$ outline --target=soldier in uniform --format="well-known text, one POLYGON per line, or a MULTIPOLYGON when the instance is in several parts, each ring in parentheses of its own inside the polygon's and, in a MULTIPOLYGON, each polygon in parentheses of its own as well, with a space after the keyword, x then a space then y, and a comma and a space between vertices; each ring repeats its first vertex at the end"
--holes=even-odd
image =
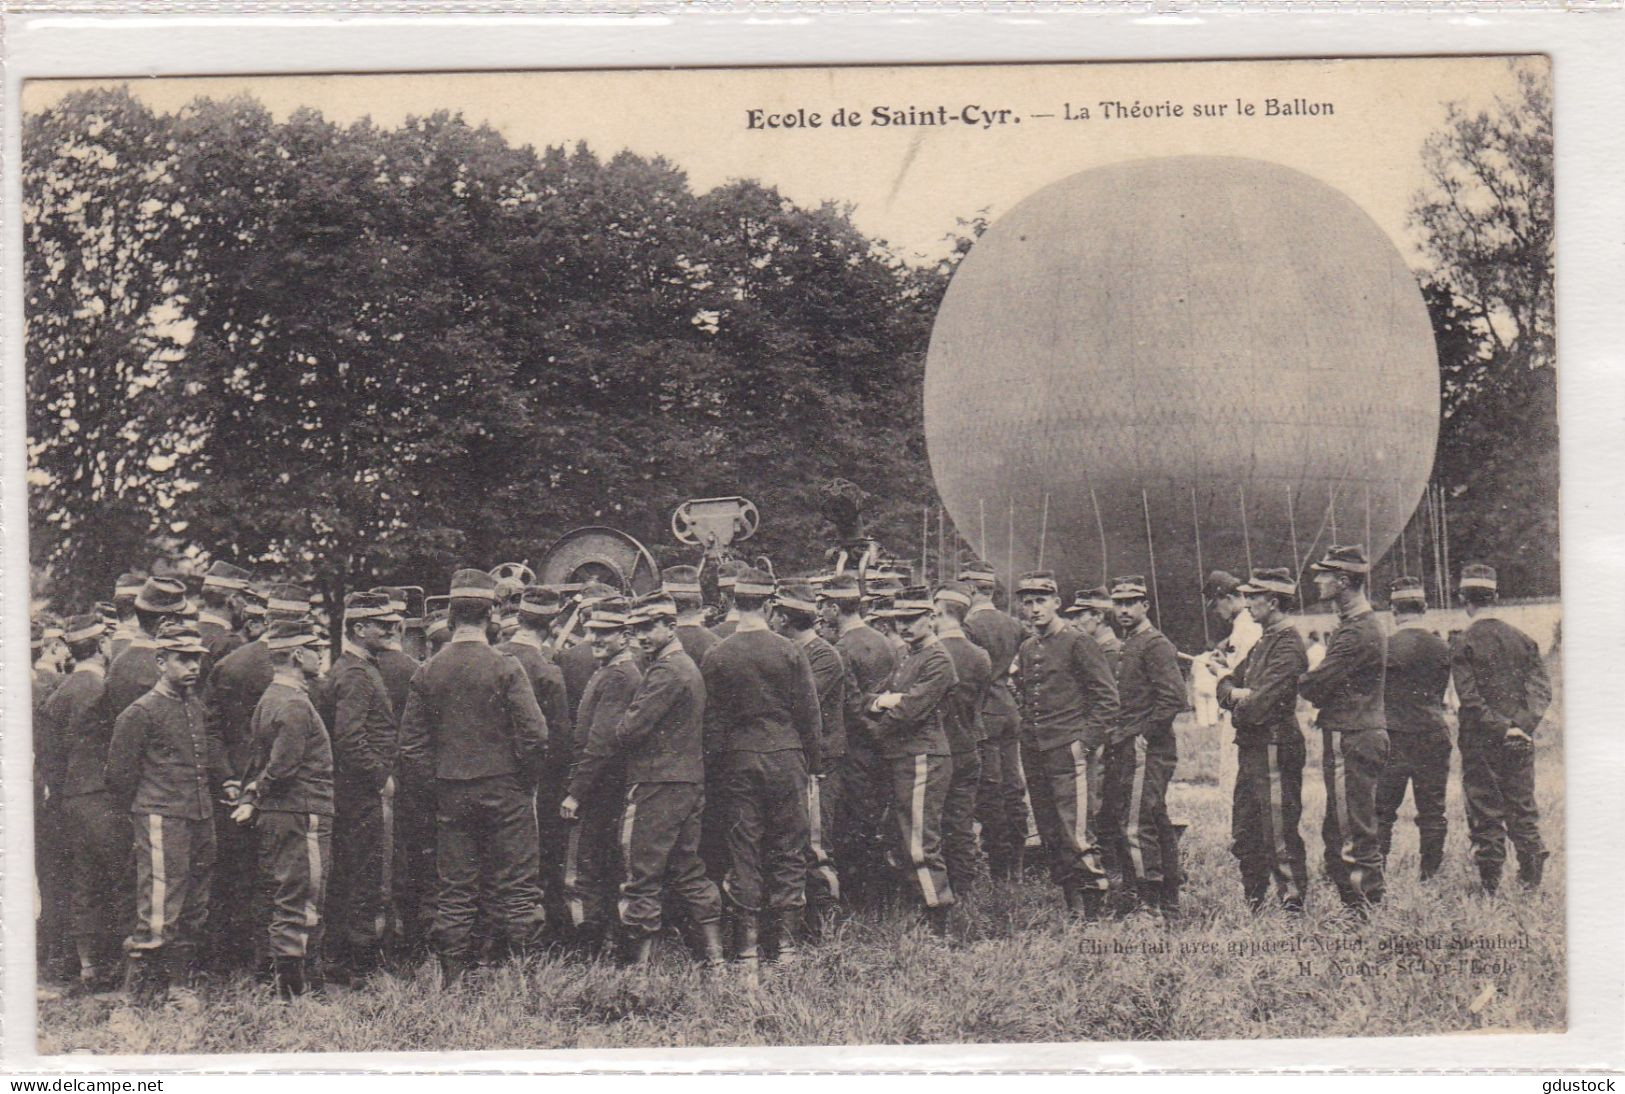
POLYGON ((552 658, 545 639, 551 623, 561 610, 561 600, 555 589, 534 584, 523 588, 516 606, 518 625, 512 638, 497 649, 517 659, 525 670, 549 729, 548 757, 538 784, 538 818, 542 879, 550 924, 562 924, 568 916, 564 901, 563 870, 567 829, 559 814, 559 805, 565 795, 572 752, 573 726, 563 674, 552 658))
POLYGON ((613 756, 623 759, 628 788, 619 825, 623 873, 617 912, 624 935, 620 955, 627 964, 647 964, 662 923, 662 907, 668 893, 682 906, 702 937, 706 967, 722 965, 721 906, 716 887, 706 876, 698 853, 704 789, 704 771, 702 747, 705 693, 702 675, 676 637, 677 606, 658 596, 639 605, 629 620, 648 654, 647 668, 622 719, 608 726, 610 738, 593 740, 576 768, 558 812, 565 820, 575 820, 579 804, 602 792, 597 778, 613 756))
POLYGON ((956 899, 943 856, 942 841, 943 812, 952 780, 952 751, 944 723, 950 694, 957 683, 953 659, 936 635, 934 609, 925 587, 903 590, 885 612, 899 624, 909 651, 881 692, 866 696, 865 710, 873 717, 872 731, 889 777, 889 813, 894 827, 888 859, 907 878, 905 885, 920 900, 926 924, 937 937, 946 937, 949 912, 956 899))
POLYGON ((1097 642, 1067 626, 1059 614, 1060 600, 1053 573, 1035 570, 1017 580, 1016 594, 1033 634, 1023 641, 1018 654, 1018 676, 1021 690, 1022 758, 1040 837, 1049 858, 1051 878, 1061 889, 1069 915, 1090 920, 1100 915, 1108 887, 1097 829, 1103 786, 1102 748, 1118 716, 1118 690, 1097 642))
POLYGON ((702 668, 706 694, 706 766, 716 765, 725 799, 729 861, 722 888, 735 919, 734 958, 750 972, 758 960, 759 915, 766 910, 769 937, 781 939, 805 913, 806 849, 809 843, 808 779, 820 775, 821 726, 816 688, 807 658, 791 641, 771 632, 765 613, 775 590, 771 576, 750 567, 738 572, 733 596, 739 615, 736 629, 709 652, 702 668))
POLYGON ((243 617, 240 632, 245 644, 251 643, 259 639, 265 630, 267 611, 267 595, 263 590, 251 584, 244 592, 243 617))
POLYGON ((1106 752, 1107 771, 1103 810, 1124 878, 1125 892, 1135 906, 1155 916, 1177 913, 1181 878, 1176 831, 1166 811, 1166 791, 1177 764, 1177 749, 1172 722, 1186 707, 1186 687, 1174 646, 1148 619, 1149 600, 1143 576, 1118 577, 1111 589, 1117 624, 1123 635, 1116 679, 1120 707, 1117 726, 1111 733, 1106 752))
POLYGON ((1384 707, 1390 746, 1388 759, 1378 783, 1376 802, 1381 852, 1386 863, 1399 806, 1411 786, 1420 844, 1420 880, 1429 880, 1440 868, 1447 829, 1445 802, 1451 754, 1451 740, 1444 714, 1444 697, 1451 678, 1451 651, 1444 641, 1427 627, 1424 584, 1416 578, 1400 577, 1391 584, 1389 596, 1397 631, 1389 637, 1385 672, 1384 707))
POLYGON ((950 781, 942 812, 942 847, 950 885, 962 900, 973 888, 981 866, 975 826, 981 770, 980 757, 985 736, 981 715, 993 673, 989 654, 966 636, 961 626, 972 604, 972 589, 962 582, 947 582, 937 589, 933 597, 934 625, 937 642, 953 662, 956 680, 941 708, 950 751, 950 781))
POLYGON ((411 679, 420 665, 419 661, 403 649, 407 592, 404 588, 384 586, 370 590, 373 594, 385 597, 390 614, 401 616, 402 622, 394 626, 374 654, 374 659, 390 699, 391 707, 398 714, 403 710, 411 679))
POLYGON ((1387 760, 1389 745, 1384 707, 1385 652, 1387 640, 1364 591, 1369 567, 1362 546, 1332 546, 1323 560, 1312 565, 1317 595, 1335 606, 1339 621, 1328 642, 1323 662, 1300 677, 1299 695, 1319 708, 1318 722, 1323 738, 1323 770, 1328 798, 1323 833, 1325 866, 1345 905, 1362 915, 1384 895, 1383 861, 1376 812, 1377 785, 1387 760))
MULTIPOLYGON (((436 881, 434 862, 434 783, 417 783, 397 768, 393 799, 383 799, 385 824, 393 839, 393 856, 389 897, 395 906, 399 927, 398 945, 407 956, 421 955, 432 920, 432 896, 436 881)), ((422 663, 404 649, 405 614, 408 605, 406 588, 383 585, 370 591, 385 597, 390 613, 402 616, 403 622, 394 626, 373 657, 397 719, 404 710, 411 680, 422 663)))
POLYGON ((980 750, 981 781, 977 793, 977 818, 981 824, 981 840, 993 881, 1019 881, 1022 872, 1028 823, 1025 782, 1020 759, 1020 714, 1011 680, 1011 669, 1025 634, 1019 622, 993 604, 997 578, 992 565, 975 560, 965 565, 958 578, 972 589, 972 604, 961 625, 966 637, 986 651, 990 659, 990 682, 980 711, 985 737, 980 750))
POLYGON ((1452 653, 1452 673, 1460 703, 1459 744, 1472 855, 1486 893, 1498 891, 1509 836, 1517 852, 1519 884, 1532 891, 1541 885, 1547 854, 1540 833, 1534 782, 1534 736, 1552 697, 1550 681, 1536 644, 1531 638, 1493 614, 1498 594, 1496 571, 1486 564, 1465 564, 1457 591, 1471 621, 1452 653))
POLYGON ((1249 582, 1239 587, 1262 634, 1239 664, 1217 683, 1218 702, 1232 713, 1238 751, 1238 773, 1232 803, 1232 852, 1239 862, 1246 902, 1256 912, 1264 908, 1272 879, 1280 905, 1290 913, 1302 913, 1307 889, 1306 850, 1300 833, 1302 773, 1307 751, 1296 716, 1297 680, 1309 668, 1303 640, 1285 613, 1297 596, 1297 584, 1288 568, 1253 569, 1249 582))
POLYGON ((30 651, 34 661, 31 699, 34 788, 34 862, 41 903, 36 929, 36 952, 41 976, 70 976, 72 959, 69 872, 59 781, 64 727, 53 723, 48 715, 49 703, 63 681, 62 663, 65 659, 64 628, 49 616, 31 622, 30 651))
POLYGON ((432 933, 446 987, 456 985, 471 965, 474 930, 483 887, 495 903, 490 915, 511 952, 522 952, 536 942, 543 925, 538 852, 539 843, 533 791, 545 755, 547 727, 521 664, 490 647, 487 632, 497 581, 484 571, 464 569, 453 574, 449 604, 452 640, 414 676, 401 723, 401 762, 415 777, 436 779, 436 861, 439 885, 432 933))
POLYGON ((704 603, 698 570, 693 566, 680 565, 666 568, 662 573, 662 592, 673 601, 678 612, 676 632, 685 651, 697 666, 703 663, 704 657, 719 640, 704 624, 704 603))
POLYGON ((441 651, 450 640, 451 632, 448 609, 439 609, 431 612, 426 618, 425 629, 425 638, 428 644, 430 658, 441 651))
POLYGON ((140 630, 135 607, 135 600, 142 588, 145 581, 144 575, 134 572, 124 572, 116 580, 113 604, 118 616, 118 621, 111 636, 110 664, 117 660, 140 630))
MULTIPOLYGON (((558 650, 555 659, 564 677, 569 705, 571 724, 580 730, 579 708, 588 683, 601 666, 600 647, 592 644, 592 631, 588 628, 586 638, 574 645, 558 650)), ((604 600, 621 597, 616 590, 604 583, 590 582, 578 594, 577 609, 584 623, 590 619, 594 608, 604 600)), ((555 639, 555 649, 559 640, 555 639)))
POLYGON ((134 913, 128 902, 134 891, 129 862, 130 834, 128 817, 112 806, 103 775, 112 726, 96 716, 104 688, 110 641, 105 623, 98 615, 86 614, 69 619, 65 636, 75 667, 46 703, 45 721, 60 738, 61 772, 50 781, 54 797, 60 795, 70 894, 71 930, 79 966, 80 985, 91 992, 114 988, 121 955, 118 948, 134 913))
POLYGON ((1122 641, 1113 629, 1111 618, 1116 610, 1105 585, 1088 589, 1076 591, 1069 612, 1074 626, 1099 644, 1115 677, 1122 652, 1122 641))
POLYGON ((604 942, 607 913, 619 875, 617 829, 625 787, 625 768, 611 743, 641 682, 642 671, 629 646, 627 627, 628 604, 623 598, 611 597, 595 601, 586 626, 599 668, 587 684, 577 712, 570 776, 596 752, 594 781, 598 792, 579 811, 566 836, 563 875, 567 911, 576 941, 591 951, 604 942))
POLYGON ((326 931, 323 956, 340 979, 360 978, 379 965, 385 916, 383 798, 393 797, 399 723, 376 658, 403 618, 390 610, 387 595, 356 591, 345 598, 342 649, 318 687, 316 699, 325 724, 331 727, 332 835, 339 852, 328 893, 330 931, 326 931))
MULTIPOLYGON (((252 833, 220 816, 213 906, 210 916, 209 960, 217 971, 224 973, 253 964, 253 940, 260 926, 250 922, 253 908, 236 896, 252 889, 257 872, 257 847, 252 833)), ((214 662, 204 693, 212 730, 223 743, 233 778, 238 781, 249 760, 249 740, 253 712, 275 672, 263 634, 214 662)), ((265 622, 302 622, 310 617, 311 595, 298 585, 278 584, 267 589, 265 622)))
MULTIPOLYGON (((308 694, 320 669, 319 640, 308 622, 278 621, 264 636, 275 672, 252 715, 248 765, 242 794, 230 817, 238 826, 257 826, 258 891, 269 912, 256 918, 267 926, 265 945, 273 964, 275 992, 284 1002, 304 993, 308 983, 321 981, 312 965, 319 950, 333 855, 335 800, 334 752, 327 728, 308 694)), ((354 596, 347 603, 347 613, 356 606, 354 596)))
POLYGON ((781 632, 803 652, 812 672, 820 711, 823 776, 809 779, 808 927, 822 937, 841 901, 840 875, 829 837, 833 820, 840 815, 846 744, 847 667, 836 649, 817 632, 818 610, 814 589, 808 584, 784 587, 774 601, 773 618, 781 632))
POLYGON ((864 697, 882 692, 898 664, 888 640, 861 617, 861 593, 856 579, 848 573, 833 577, 818 594, 817 602, 832 605, 837 617, 837 637, 834 644, 849 672, 844 723, 846 750, 841 778, 840 809, 835 812, 831 835, 836 861, 844 867, 849 900, 855 902, 872 891, 883 861, 882 812, 889 797, 889 777, 863 706, 864 697))
MULTIPOLYGON (((208 725, 204 707, 196 696, 201 660, 207 651, 194 627, 177 619, 158 628, 153 654, 160 673, 152 688, 121 711, 114 726, 104 776, 113 806, 130 814, 135 849, 136 911, 135 929, 125 943, 133 998, 146 1003, 163 996, 185 1004, 196 1000, 190 989, 195 975, 197 950, 209 913, 211 877, 215 854, 214 803, 229 774, 220 740, 208 725)), ((185 596, 179 582, 150 578, 137 601, 137 611, 149 611, 185 596)))
POLYGON ((242 609, 250 576, 247 571, 222 561, 215 561, 209 568, 203 579, 198 624, 199 633, 209 652, 202 670, 202 680, 208 681, 213 665, 246 642, 240 633, 243 619, 242 609))

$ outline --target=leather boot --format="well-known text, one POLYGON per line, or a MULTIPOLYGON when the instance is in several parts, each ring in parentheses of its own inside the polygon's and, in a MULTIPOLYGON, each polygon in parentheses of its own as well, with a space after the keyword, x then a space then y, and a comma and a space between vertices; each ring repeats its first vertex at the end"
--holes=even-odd
POLYGON ((1495 895, 1499 887, 1502 871, 1502 863, 1480 863, 1479 872, 1483 890, 1486 895, 1495 895))
POLYGON ((734 915, 734 951, 731 962, 740 972, 743 979, 749 984, 755 985, 759 961, 759 931, 757 913, 736 908, 734 915))
POLYGON ((461 956, 446 954, 442 954, 438 957, 441 974, 441 986, 443 991, 450 991, 456 989, 461 984, 469 969, 469 963, 461 956))
POLYGON ((938 939, 947 941, 948 935, 950 906, 935 906, 924 909, 924 920, 931 934, 938 939))
POLYGON ((698 925, 702 951, 702 968, 708 971, 720 969, 725 963, 721 923, 715 920, 698 925))
POLYGON ((1025 843, 1017 842, 1013 848, 1007 863, 1008 880, 1019 884, 1024 879, 1025 855, 1025 843))
POLYGON ((617 963, 623 967, 632 967, 647 966, 651 960, 655 936, 643 931, 626 928, 619 933, 617 949, 617 963))
POLYGON ((1085 888, 1080 890, 1077 917, 1084 922, 1095 922, 1102 918, 1105 908, 1107 893, 1101 889, 1085 888))
POLYGON ((1526 857, 1519 855, 1517 880, 1523 889, 1533 891, 1539 889, 1543 880, 1545 860, 1549 857, 1549 852, 1541 851, 1526 857))
POLYGON ((800 910, 792 910, 787 912, 775 911, 768 913, 766 927, 762 933, 772 939, 763 938, 761 947, 767 959, 777 963, 787 965, 796 963, 801 955, 796 926, 801 916, 800 910))
POLYGON ((1158 896, 1159 900, 1159 905, 1165 917, 1177 917, 1180 910, 1180 880, 1176 877, 1163 879, 1158 896))
POLYGON ((1076 882, 1063 882, 1061 887, 1065 909, 1069 918, 1081 919, 1083 913, 1081 889, 1076 882))
POLYGON ((304 970, 304 958, 296 956, 280 956, 274 957, 275 993, 277 1001, 284 1004, 305 993, 306 985, 304 970))
POLYGON ((154 1005, 162 998, 166 985, 159 970, 161 955, 149 951, 132 953, 128 955, 126 967, 125 990, 134 1005, 145 1007, 154 1005))
POLYGON ((1437 841, 1431 840, 1424 843, 1420 850, 1419 880, 1427 881, 1437 874, 1442 865, 1443 851, 1442 840, 1437 841))

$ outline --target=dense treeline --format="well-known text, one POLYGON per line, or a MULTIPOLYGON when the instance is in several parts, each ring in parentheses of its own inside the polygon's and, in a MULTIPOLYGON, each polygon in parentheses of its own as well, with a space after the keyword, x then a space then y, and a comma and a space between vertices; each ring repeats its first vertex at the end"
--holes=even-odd
MULTIPOLYGON (((920 380, 934 311, 968 236, 937 266, 914 267, 856 229, 840 206, 800 207, 753 180, 695 195, 679 167, 622 153, 605 160, 584 146, 533 151, 450 113, 411 119, 396 129, 335 124, 306 109, 280 122, 254 100, 200 101, 173 115, 156 114, 123 90, 76 92, 24 121, 24 188, 31 560, 58 608, 79 607, 106 594, 119 570, 162 553, 203 551, 314 583, 332 601, 354 584, 433 582, 455 565, 532 558, 559 532, 586 523, 617 525, 675 561, 668 514, 683 498, 740 492, 760 505, 764 526, 749 546, 788 570, 814 566, 830 535, 818 513, 818 486, 837 474, 869 488, 875 533, 904 552, 918 540, 921 507, 935 502, 922 439, 920 380)), ((1417 196, 1412 215, 1430 267, 1423 275, 1441 356, 1445 411, 1435 475, 1450 494, 1452 560, 1495 559, 1509 596, 1557 592, 1557 465, 1551 238, 1551 125, 1545 78, 1524 73, 1521 99, 1478 114, 1457 110, 1424 152, 1433 186, 1417 196)))

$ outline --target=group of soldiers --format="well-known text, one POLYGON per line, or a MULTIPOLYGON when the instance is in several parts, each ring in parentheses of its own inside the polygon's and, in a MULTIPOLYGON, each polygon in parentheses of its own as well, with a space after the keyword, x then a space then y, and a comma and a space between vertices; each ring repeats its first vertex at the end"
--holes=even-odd
MULTIPOLYGON (((766 570, 725 561, 708 599, 695 566, 670 567, 643 597, 595 582, 561 590, 458 569, 441 608, 424 619, 422 659, 402 649, 407 590, 388 586, 344 598, 338 652, 329 651, 307 591, 290 583, 258 587, 246 570, 216 561, 194 597, 177 577, 125 575, 100 611, 35 625, 36 840, 43 958, 77 966, 77 988, 187 1004, 202 973, 255 969, 282 1000, 385 967, 386 943, 413 959, 432 947, 447 987, 482 963, 556 947, 643 963, 666 930, 680 931, 705 968, 792 960, 854 907, 903 902, 941 939, 956 901, 1022 878, 1030 824, 1070 917, 1177 915, 1183 873, 1165 796, 1178 760, 1173 721, 1188 706, 1179 653, 1151 621, 1145 579, 1132 575, 1064 599, 1051 572, 1020 574, 1005 611, 995 606, 999 575, 979 561, 931 589, 892 569, 778 580, 766 570)), ((1416 801, 1424 878, 1440 868, 1450 740, 1441 705, 1452 676, 1461 702, 1459 745, 1473 853, 1485 891, 1496 891, 1510 835, 1524 886, 1539 885, 1544 857, 1533 790, 1532 739, 1551 694, 1536 644, 1493 614, 1495 572, 1482 564, 1464 567, 1459 591, 1473 621, 1453 651, 1417 622, 1426 610, 1420 583, 1402 580, 1389 592, 1399 629, 1387 635, 1365 594, 1369 566, 1360 547, 1334 547, 1313 567, 1316 592, 1340 617, 1314 669, 1291 619, 1299 584, 1288 569, 1258 569, 1209 589, 1220 618, 1252 620, 1203 658, 1234 727, 1239 759, 1231 828, 1247 902, 1302 912, 1309 888, 1300 821, 1305 742, 1297 702, 1313 703, 1323 744, 1325 872, 1356 916, 1380 900, 1393 819, 1409 785, 1416 801)))

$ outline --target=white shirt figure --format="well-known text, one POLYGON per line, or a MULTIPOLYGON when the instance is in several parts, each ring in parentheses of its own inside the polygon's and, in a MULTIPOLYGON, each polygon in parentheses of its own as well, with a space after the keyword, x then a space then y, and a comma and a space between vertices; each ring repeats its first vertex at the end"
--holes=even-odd
POLYGON ((1325 655, 1326 648, 1323 642, 1317 637, 1315 641, 1307 647, 1306 652, 1308 667, 1311 671, 1320 665, 1325 655))

